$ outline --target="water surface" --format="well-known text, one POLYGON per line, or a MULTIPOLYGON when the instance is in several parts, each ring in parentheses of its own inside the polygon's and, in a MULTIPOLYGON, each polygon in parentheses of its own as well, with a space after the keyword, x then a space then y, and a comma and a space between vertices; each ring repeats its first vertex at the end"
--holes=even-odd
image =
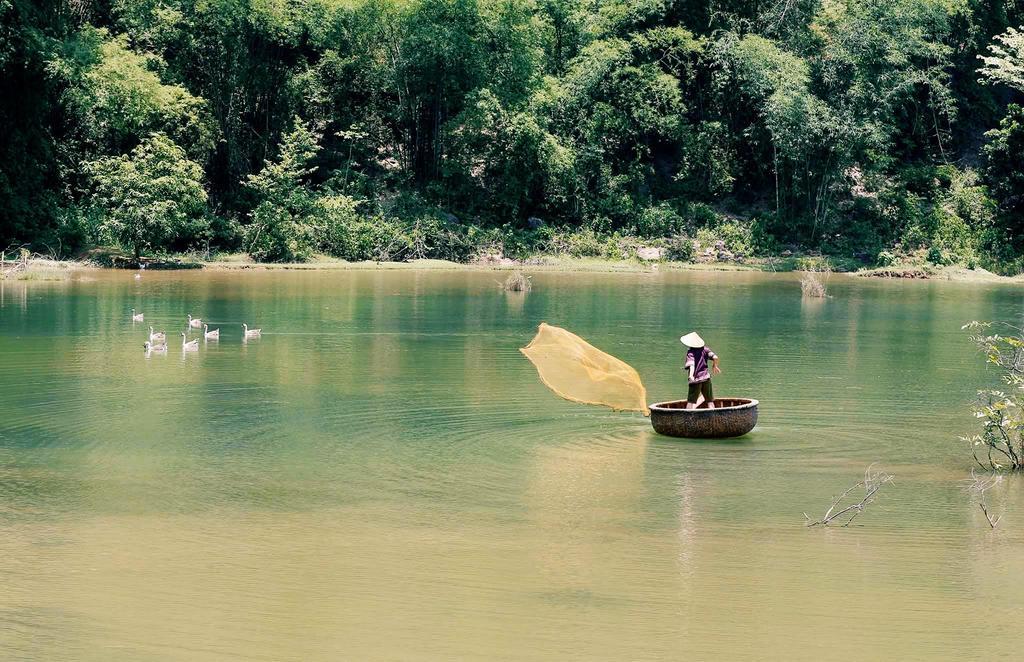
POLYGON ((534 274, 531 294, 503 294, 489 272, 348 272, 150 273, 84 272, 68 282, 0 284, 0 658, 35 660, 326 660, 991 659, 1017 655, 1024 640, 1016 624, 1024 614, 1024 484, 1006 482, 1007 516, 994 532, 963 490, 971 456, 958 438, 974 425, 966 409, 977 387, 992 380, 959 327, 969 319, 1018 319, 1024 292, 1018 286, 833 279, 829 301, 802 300, 795 276, 734 273, 534 274), (644 417, 577 405, 552 396, 520 353, 541 320, 566 327, 639 369, 653 401, 685 395, 679 334, 697 328, 723 360, 716 394, 757 397, 762 403, 759 427, 742 441, 696 442, 657 437, 644 417), (896 475, 896 484, 849 529, 805 529, 802 512, 820 514, 833 496, 875 462, 896 475), (177 337, 189 312, 222 329, 222 339, 184 356, 177 337), (170 352, 146 357, 141 348, 150 323, 170 333, 170 352), (241 322, 264 328, 263 338, 243 343, 241 322), (131 324, 132 307, 145 312, 146 324, 131 324))

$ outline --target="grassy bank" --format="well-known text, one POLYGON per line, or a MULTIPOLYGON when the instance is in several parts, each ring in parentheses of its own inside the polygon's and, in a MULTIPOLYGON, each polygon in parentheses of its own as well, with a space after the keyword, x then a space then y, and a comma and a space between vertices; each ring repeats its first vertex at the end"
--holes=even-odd
POLYGON ((60 281, 67 280, 74 271, 94 266, 86 262, 78 261, 58 260, 37 256, 24 256, 14 261, 0 260, 0 280, 11 281, 60 281))

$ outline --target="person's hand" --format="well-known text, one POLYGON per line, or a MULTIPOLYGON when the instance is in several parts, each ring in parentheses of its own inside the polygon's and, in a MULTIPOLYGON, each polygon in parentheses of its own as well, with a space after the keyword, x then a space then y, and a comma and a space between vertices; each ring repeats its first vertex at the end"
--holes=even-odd
POLYGON ((721 369, 717 366, 713 366, 713 374, 719 374, 721 373, 721 369))

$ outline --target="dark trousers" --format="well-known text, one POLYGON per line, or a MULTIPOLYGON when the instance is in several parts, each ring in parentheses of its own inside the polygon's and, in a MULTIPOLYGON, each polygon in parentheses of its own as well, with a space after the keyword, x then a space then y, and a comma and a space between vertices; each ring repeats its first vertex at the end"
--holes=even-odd
POLYGON ((689 384, 687 401, 690 403, 696 403, 700 395, 703 394, 706 402, 714 401, 713 392, 711 379, 710 378, 702 382, 693 383, 689 384))

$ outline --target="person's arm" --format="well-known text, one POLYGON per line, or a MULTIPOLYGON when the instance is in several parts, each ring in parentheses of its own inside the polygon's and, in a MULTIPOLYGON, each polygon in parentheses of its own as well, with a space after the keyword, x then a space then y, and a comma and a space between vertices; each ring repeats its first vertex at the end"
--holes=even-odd
POLYGON ((695 362, 688 353, 684 366, 687 371, 689 382, 693 382, 695 373, 695 362))
MULTIPOLYGON (((716 354, 712 360, 712 374, 718 374, 722 372, 719 366, 720 360, 719 362, 719 358, 716 354)), ((692 367, 691 370, 692 372, 692 367)))

